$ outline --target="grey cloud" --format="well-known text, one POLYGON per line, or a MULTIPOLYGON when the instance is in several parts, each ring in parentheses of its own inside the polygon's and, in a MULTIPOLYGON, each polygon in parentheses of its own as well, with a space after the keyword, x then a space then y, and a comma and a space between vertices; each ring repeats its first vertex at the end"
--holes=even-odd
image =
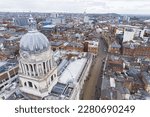
POLYGON ((24 10, 22 11, 27 11, 32 10, 30 11, 51 12, 84 12, 85 9, 87 9, 87 11, 91 13, 93 12, 97 13, 106 12, 111 11, 109 12, 126 13, 130 13, 130 12, 134 13, 140 12, 141 14, 143 10, 144 14, 146 12, 148 15, 150 10, 149 4, 150 6, 150 0, 0 0, 0 11, 18 11, 24 10), (137 3, 139 4, 134 4, 137 3))

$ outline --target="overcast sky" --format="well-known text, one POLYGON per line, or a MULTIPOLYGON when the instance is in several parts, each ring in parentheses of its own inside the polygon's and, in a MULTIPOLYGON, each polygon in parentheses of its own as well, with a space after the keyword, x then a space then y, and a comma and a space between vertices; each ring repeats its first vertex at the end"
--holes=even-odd
POLYGON ((15 11, 24 12, 28 11, 35 12, 33 11, 42 12, 69 12, 78 13, 82 13, 85 11, 88 13, 114 13, 133 14, 150 14, 150 0, 0 0, 0 11, 15 11))

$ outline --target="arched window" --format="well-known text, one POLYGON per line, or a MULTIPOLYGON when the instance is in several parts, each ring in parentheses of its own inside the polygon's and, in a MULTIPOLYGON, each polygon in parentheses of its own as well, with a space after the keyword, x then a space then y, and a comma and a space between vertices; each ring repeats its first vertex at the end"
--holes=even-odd
POLYGON ((54 77, 56 77, 56 74, 54 74, 54 77))
POLYGON ((25 81, 24 86, 27 86, 26 82, 25 81))
POLYGON ((29 87, 33 87, 32 82, 28 81, 28 83, 29 87))

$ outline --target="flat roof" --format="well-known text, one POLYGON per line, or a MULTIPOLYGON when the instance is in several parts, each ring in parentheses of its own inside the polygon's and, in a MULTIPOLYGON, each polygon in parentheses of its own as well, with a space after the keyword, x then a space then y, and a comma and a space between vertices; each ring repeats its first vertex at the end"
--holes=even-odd
POLYGON ((59 82, 66 84, 70 82, 77 82, 78 79, 80 74, 81 74, 82 71, 87 60, 86 58, 83 58, 75 60, 68 65, 62 74, 59 79, 59 82))
POLYGON ((44 26, 42 27, 44 28, 53 28, 57 25, 46 25, 44 26))

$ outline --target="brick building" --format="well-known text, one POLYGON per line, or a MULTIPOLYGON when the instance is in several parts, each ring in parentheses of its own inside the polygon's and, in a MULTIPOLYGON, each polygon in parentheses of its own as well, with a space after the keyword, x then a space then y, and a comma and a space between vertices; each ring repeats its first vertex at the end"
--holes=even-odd
POLYGON ((113 43, 109 45, 108 52, 116 54, 120 54, 121 45, 115 41, 113 43))
POLYGON ((112 58, 112 56, 108 59, 107 63, 109 68, 112 69, 113 72, 122 72, 123 70, 123 60, 119 58, 115 58, 114 55, 112 58))
POLYGON ((123 55, 133 56, 137 57, 135 56, 145 56, 150 57, 150 44, 149 43, 143 44, 144 43, 140 43, 126 42, 128 43, 124 43, 123 46, 123 55))
POLYGON ((63 49, 69 51, 74 51, 83 52, 84 48, 83 44, 81 44, 74 42, 66 42, 65 44, 64 42, 63 49))

